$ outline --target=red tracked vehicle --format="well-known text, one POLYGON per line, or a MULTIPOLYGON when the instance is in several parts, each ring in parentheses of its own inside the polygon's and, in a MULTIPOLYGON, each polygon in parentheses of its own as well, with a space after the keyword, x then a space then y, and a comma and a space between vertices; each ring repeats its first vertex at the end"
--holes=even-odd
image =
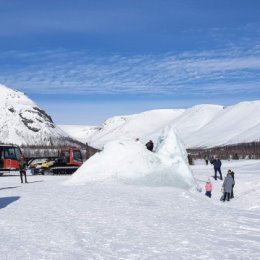
POLYGON ((46 173, 55 174, 71 174, 75 172, 82 164, 83 162, 82 155, 79 149, 77 148, 71 147, 73 148, 63 148, 59 153, 58 158, 55 159, 53 164, 50 165, 48 169, 46 169, 46 173))
POLYGON ((0 144, 0 176, 1 176, 6 172, 15 171, 19 170, 19 160, 22 154, 20 149, 17 145, 5 144, 0 144))
MULTIPOLYGON (((82 164, 83 162, 82 155, 79 149, 74 147, 70 147, 68 148, 63 148, 59 151, 57 156, 47 157, 41 157, 47 159, 45 163, 42 163, 39 167, 33 168, 31 170, 32 174, 37 174, 39 173, 44 175, 45 174, 53 174, 51 175, 60 174, 71 174, 75 172, 82 164)), ((36 157, 34 158, 26 158, 29 159, 28 162, 30 164, 36 159, 41 159, 40 157, 36 157)))
MULTIPOLYGON (((59 150, 56 156, 50 156, 38 157, 40 156, 32 157, 25 157, 28 166, 35 160, 44 158, 48 161, 40 168, 35 168, 31 169, 33 174, 39 173, 44 174, 72 174, 81 166, 83 162, 82 155, 79 149, 74 147, 66 147, 68 148, 63 148, 59 150)), ((19 161, 22 155, 20 148, 16 145, 0 144, 0 177, 6 172, 15 171, 19 171, 19 161)))

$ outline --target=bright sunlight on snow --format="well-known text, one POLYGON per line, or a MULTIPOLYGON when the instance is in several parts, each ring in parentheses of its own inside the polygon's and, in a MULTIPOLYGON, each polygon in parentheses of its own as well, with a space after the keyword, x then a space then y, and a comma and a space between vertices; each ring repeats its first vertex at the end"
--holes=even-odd
POLYGON ((173 186, 183 188, 195 187, 196 183, 187 162, 187 153, 181 142, 177 137, 173 128, 165 128, 163 133, 159 138, 154 152, 147 150, 144 144, 136 140, 130 140, 114 141, 105 145, 104 150, 98 153, 84 163, 71 178, 67 183, 70 184, 83 184, 94 181, 117 181, 130 184, 137 184, 157 186, 173 186))
MULTIPOLYGON (((91 182, 84 185, 76 185, 64 186, 63 183, 72 177, 64 176, 28 176, 29 184, 20 185, 19 176, 8 176, 2 177, 0 185, 0 222, 1 238, 0 251, 1 259, 7 260, 50 259, 61 260, 84 259, 182 259, 259 259, 260 251, 260 161, 249 160, 238 161, 223 161, 223 172, 227 172, 230 168, 235 171, 236 183, 234 191, 235 198, 225 203, 220 201, 222 181, 212 179, 213 191, 211 199, 194 190, 188 190, 171 187, 153 187, 149 186, 91 182)), ((207 166, 201 161, 196 161, 192 168, 195 178, 203 190, 207 179, 214 174, 211 164, 207 166)))

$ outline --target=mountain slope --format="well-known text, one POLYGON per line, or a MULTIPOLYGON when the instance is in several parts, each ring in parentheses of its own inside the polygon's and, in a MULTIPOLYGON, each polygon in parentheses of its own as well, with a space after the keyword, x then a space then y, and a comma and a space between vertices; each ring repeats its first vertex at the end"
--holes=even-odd
POLYGON ((29 99, 24 93, 8 88, 4 85, 0 85, 0 143, 11 143, 19 145, 49 145, 64 144, 64 142, 73 142, 73 139, 69 137, 69 135, 56 126, 51 117, 43 110, 38 107, 36 103, 29 99))
POLYGON ((180 117, 173 121, 171 125, 178 130, 183 140, 187 140, 186 139, 194 134, 194 132, 199 131, 205 127, 217 117, 223 110, 223 106, 215 105, 197 105, 193 107, 186 110, 180 117))
POLYGON ((133 115, 129 116, 118 117, 114 117, 105 121, 98 131, 94 132, 88 139, 89 144, 100 148, 106 143, 112 139, 113 140, 128 138, 134 139, 138 138, 141 140, 146 141, 152 136, 154 132, 156 133, 160 132, 161 128, 167 125, 182 114, 185 111, 182 109, 176 109, 178 110, 170 109, 163 110, 154 110, 133 115))
POLYGON ((81 142, 83 143, 87 143, 86 142, 89 138, 91 136, 99 130, 100 130, 100 127, 91 126, 77 125, 61 125, 60 128, 71 136, 74 136, 76 132, 76 134, 75 138, 81 142))
POLYGON ((216 116, 211 122, 201 129, 185 139, 185 142, 188 147, 210 147, 228 144, 232 144, 239 143, 255 141, 260 140, 260 130, 259 126, 260 120, 260 101, 254 101, 250 102, 242 102, 235 105, 227 107, 216 116), (249 140, 247 132, 252 136, 249 140), (200 143, 197 141, 200 140, 200 143))
MULTIPOLYGON (((242 102, 232 106, 226 107, 208 104, 198 105, 188 109, 165 109, 148 111, 143 113, 127 116, 118 117, 113 117, 105 121, 105 123, 99 127, 87 129, 89 134, 85 136, 81 136, 81 139, 93 146, 101 149, 106 143, 113 140, 129 138, 133 139, 138 138, 144 142, 150 139, 154 140, 158 138, 162 130, 166 125, 170 125, 175 128, 185 144, 187 148, 194 148, 211 147, 230 144, 245 143, 255 141, 260 141, 260 101, 253 101, 249 102, 242 102)), ((76 130, 73 134, 75 138, 79 135, 76 130)), ((73 126, 67 126, 68 129, 73 126)))

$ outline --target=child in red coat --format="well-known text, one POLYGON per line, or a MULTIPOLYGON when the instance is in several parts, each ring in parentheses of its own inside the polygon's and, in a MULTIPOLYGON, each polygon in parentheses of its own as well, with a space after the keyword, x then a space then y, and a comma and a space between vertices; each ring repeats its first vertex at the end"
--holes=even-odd
POLYGON ((212 184, 209 178, 208 181, 206 183, 205 187, 206 193, 204 194, 210 198, 211 198, 212 186, 212 184))

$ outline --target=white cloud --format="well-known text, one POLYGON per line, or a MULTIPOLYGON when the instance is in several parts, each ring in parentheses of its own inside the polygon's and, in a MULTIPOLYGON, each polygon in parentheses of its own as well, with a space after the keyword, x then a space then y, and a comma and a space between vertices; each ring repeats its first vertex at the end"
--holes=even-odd
POLYGON ((93 93, 97 94, 124 93, 136 94, 141 93, 169 95, 169 94, 192 95, 196 95, 200 94, 203 88, 204 94, 220 93, 222 92, 231 93, 247 91, 251 92, 260 90, 260 46, 256 45, 251 48, 231 47, 227 49, 197 52, 170 53, 162 55, 124 56, 117 55, 105 56, 96 56, 84 51, 74 52, 68 52, 64 50, 25 53, 15 52, 2 53, 2 68, 0 78, 1 83, 15 87, 26 92, 43 93, 93 93), (8 61, 7 57, 11 60, 9 64, 3 60, 8 61))

